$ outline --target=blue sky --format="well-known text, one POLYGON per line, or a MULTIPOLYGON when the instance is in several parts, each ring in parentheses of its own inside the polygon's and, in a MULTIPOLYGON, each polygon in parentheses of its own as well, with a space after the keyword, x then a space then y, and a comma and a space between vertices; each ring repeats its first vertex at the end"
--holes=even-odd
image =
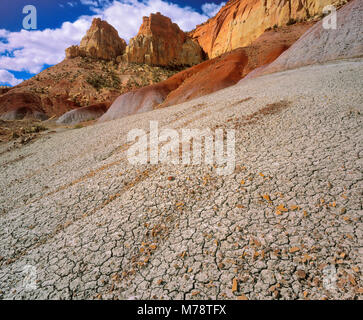
POLYGON ((7 0, 0 2, 0 85, 15 85, 33 76, 48 67, 60 62, 64 59, 64 50, 71 45, 78 44, 90 25, 93 17, 100 17, 113 25, 118 31, 120 36, 127 41, 136 34, 142 22, 142 16, 158 11, 169 17, 180 26, 182 30, 189 31, 215 14, 225 2, 220 0, 113 0, 7 0), (23 30, 23 20, 26 15, 22 13, 24 5, 35 5, 37 12, 37 30, 23 30))

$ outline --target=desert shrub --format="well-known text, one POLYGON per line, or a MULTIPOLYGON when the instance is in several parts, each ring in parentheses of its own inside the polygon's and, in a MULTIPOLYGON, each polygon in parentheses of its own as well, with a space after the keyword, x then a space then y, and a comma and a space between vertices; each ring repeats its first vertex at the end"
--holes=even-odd
POLYGON ((129 88, 134 88, 139 86, 138 84, 133 77, 130 77, 128 80, 127 84, 125 85, 129 88))
POLYGON ((88 76, 86 80, 86 81, 96 89, 98 90, 105 87, 118 89, 120 86, 120 80, 117 74, 112 70, 110 70, 106 75, 94 74, 88 76))
POLYGON ((120 79, 117 74, 113 71, 110 71, 109 73, 111 80, 111 87, 114 88, 118 89, 120 86, 120 79))
POLYGON ((102 75, 93 74, 89 76, 88 76, 86 80, 86 81, 96 89, 98 90, 102 88, 107 86, 107 78, 102 76, 102 75))
POLYGON ((290 18, 287 23, 286 25, 292 25, 296 23, 298 21, 294 20, 296 19, 290 18))
POLYGON ((26 134, 33 133, 37 133, 43 131, 48 130, 48 128, 42 125, 38 124, 35 125, 30 127, 24 128, 21 129, 21 133, 26 134))

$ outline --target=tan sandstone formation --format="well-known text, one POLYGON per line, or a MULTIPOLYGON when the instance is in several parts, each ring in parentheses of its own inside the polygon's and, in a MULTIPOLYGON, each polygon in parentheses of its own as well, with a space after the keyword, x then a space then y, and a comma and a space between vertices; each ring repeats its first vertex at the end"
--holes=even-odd
POLYGON ((133 114, 182 103, 201 96, 212 93, 235 84, 242 78, 252 70, 261 66, 269 63, 278 57, 282 52, 288 48, 311 26, 311 23, 302 23, 267 31, 256 40, 249 47, 239 48, 215 58, 203 62, 176 74, 168 79, 159 83, 126 93, 117 98, 105 114, 98 120, 101 122, 124 117, 133 114))
POLYGON ((210 58, 212 58, 239 47, 248 46, 263 33, 266 29, 292 24, 298 21, 303 21, 322 17, 322 11, 325 6, 330 4, 339 6, 347 2, 347 0, 230 0, 218 13, 217 15, 195 29, 190 34, 200 45, 210 58))
POLYGON ((107 60, 111 60, 123 54, 125 50, 126 46, 126 41, 120 38, 116 29, 105 21, 104 21, 96 17, 93 21, 91 26, 84 37, 83 37, 79 46, 72 46, 66 49, 66 58, 73 58, 79 56, 87 56, 93 58, 107 60))
POLYGON ((167 66, 170 65, 187 65, 189 66, 197 64, 203 61, 204 53, 200 46, 194 41, 175 24, 169 18, 162 15, 159 12, 148 17, 143 17, 143 22, 137 35, 131 39, 124 55, 120 57, 123 61, 135 63, 143 63, 151 65, 167 66))
POLYGON ((247 76, 247 78, 253 78, 265 74, 297 68, 303 66, 325 62, 338 59, 351 58, 359 57, 363 56, 363 34, 362 30, 363 12, 363 0, 353 0, 337 11, 337 25, 336 29, 325 29, 323 26, 323 21, 318 22, 311 28, 294 44, 274 61, 268 65, 260 67, 247 76))

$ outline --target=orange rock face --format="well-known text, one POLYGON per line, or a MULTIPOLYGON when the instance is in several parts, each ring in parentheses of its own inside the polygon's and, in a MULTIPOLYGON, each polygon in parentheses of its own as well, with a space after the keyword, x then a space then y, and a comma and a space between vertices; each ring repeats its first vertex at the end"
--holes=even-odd
POLYGON ((124 53, 126 46, 125 40, 121 39, 118 34, 117 30, 105 21, 103 21, 96 17, 93 21, 91 26, 84 37, 83 37, 79 46, 72 46, 66 49, 66 58, 73 58, 79 56, 88 56, 94 58, 106 60, 111 60, 116 58, 124 53))
POLYGON ((204 95, 209 94, 235 84, 247 74, 256 68, 267 64, 274 60, 283 52, 288 49, 313 23, 300 23, 267 31, 256 40, 249 46, 243 48, 239 48, 215 58, 204 62, 178 73, 166 80, 154 85, 149 86, 124 94, 117 98, 105 114, 98 120, 101 122, 121 118, 128 115, 152 110, 156 108, 166 107, 185 102, 204 95))
POLYGON ((250 72, 259 67, 274 61, 278 56, 292 45, 313 23, 301 23, 294 25, 288 26, 265 32, 249 46, 236 49, 219 57, 207 61, 190 69, 199 69, 194 74, 183 81, 183 83, 170 93, 165 100, 159 107, 166 107, 187 101, 219 90, 235 84, 250 72))
POLYGON ((205 23, 199 26, 189 34, 197 41, 208 55, 210 59, 237 48, 250 45, 256 39, 268 28, 277 27, 295 23, 297 21, 304 21, 321 17, 323 8, 327 5, 334 5, 339 6, 347 2, 347 0, 247 0, 230 0, 219 12, 216 16, 210 19, 205 23))
POLYGON ((327 62, 332 60, 359 57, 363 56, 363 37, 361 23, 363 15, 363 4, 362 0, 353 0, 337 11, 337 25, 336 29, 324 29, 322 21, 318 22, 301 36, 297 42, 270 64, 256 70, 247 76, 253 78, 265 74, 287 70, 309 65, 327 62))
POLYGON ((105 114, 98 120, 101 122, 124 117, 128 115, 143 112, 150 111, 156 108, 165 107, 174 104, 181 103, 200 96, 216 91, 234 84, 240 80, 244 67, 247 63, 248 59, 243 50, 238 48, 235 52, 228 53, 223 57, 219 57, 215 59, 206 61, 202 63, 183 71, 160 83, 142 88, 131 92, 126 93, 117 98, 105 114))
POLYGON ((199 67, 192 76, 188 77, 179 87, 171 92, 159 107, 165 107, 181 103, 222 89, 235 84, 242 78, 245 68, 248 62, 248 58, 244 50, 240 48, 215 59, 209 60, 195 67, 199 67))
POLYGON ((194 41, 181 30, 177 24, 173 23, 169 18, 164 16, 159 13, 149 15, 151 17, 143 17, 143 22, 136 37, 131 39, 122 58, 123 61, 137 63, 143 63, 151 65, 167 66, 170 65, 194 65, 203 61, 204 53, 198 43, 194 41))

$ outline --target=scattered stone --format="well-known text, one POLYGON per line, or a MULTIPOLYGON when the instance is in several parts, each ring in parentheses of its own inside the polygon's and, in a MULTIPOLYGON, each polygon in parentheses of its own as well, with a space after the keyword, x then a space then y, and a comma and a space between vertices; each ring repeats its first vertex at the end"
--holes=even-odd
POLYGON ((289 249, 290 254, 291 253, 294 253, 300 251, 300 248, 298 247, 293 247, 289 249))
POLYGON ((232 293, 236 292, 238 289, 238 282, 237 278, 234 278, 232 282, 232 293))
POLYGON ((306 278, 306 274, 304 270, 298 270, 296 273, 297 276, 299 280, 304 280, 306 278))

